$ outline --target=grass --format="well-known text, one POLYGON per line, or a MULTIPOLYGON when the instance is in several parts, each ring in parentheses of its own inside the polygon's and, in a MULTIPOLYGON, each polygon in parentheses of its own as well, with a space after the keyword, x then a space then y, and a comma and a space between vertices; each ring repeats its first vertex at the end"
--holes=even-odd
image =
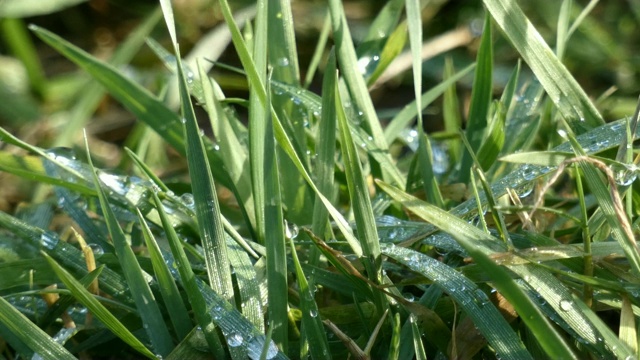
MULTIPOLYGON (((511 0, 484 0, 483 26, 472 61, 456 70, 455 52, 446 58, 437 83, 422 81, 433 66, 422 57, 425 23, 438 7, 414 0, 386 2, 365 30, 350 25, 344 2, 329 0, 311 60, 304 59, 292 3, 261 0, 241 13, 222 0, 215 6, 229 31, 196 40, 195 48, 229 43, 241 67, 230 66, 221 59, 183 55, 181 11, 166 0, 150 12, 108 60, 100 59, 41 26, 27 27, 40 40, 83 71, 63 85, 86 90, 51 97, 58 85, 45 76, 35 41, 27 36, 24 18, 45 11, 9 1, 0 5, 15 18, 2 20, 9 48, 25 65, 26 81, 33 94, 17 93, 14 109, 0 108, 0 114, 14 120, 0 128, 0 170, 18 180, 3 181, 3 194, 24 180, 31 184, 25 205, 0 212, 0 358, 61 358, 264 359, 288 358, 493 359, 638 358, 637 320, 640 303, 640 253, 635 239, 638 223, 637 153, 633 147, 639 116, 608 92, 599 98, 596 90, 582 87, 563 62, 575 61, 571 38, 592 41, 594 47, 607 49, 607 36, 591 16, 595 1, 583 8, 569 0, 557 6, 556 43, 552 49, 537 29, 550 30, 511 0), (118 151, 126 156, 111 163, 89 121, 106 93, 137 119, 118 151), (392 67, 405 46, 411 57, 410 96, 393 112, 377 108, 374 94, 387 67, 392 67), (37 120, 46 112, 66 111, 70 118, 48 145, 38 146, 11 131, 22 121, 45 125, 55 121, 37 120), (164 69, 154 71, 154 82, 123 71, 145 41, 164 69), (430 108, 441 107, 444 130, 432 130, 430 108), (505 48, 519 57, 505 65, 505 48), (623 114, 624 118, 606 122, 610 114, 623 114), (36 114, 29 104, 41 102, 36 114), (237 95, 238 82, 247 86, 237 95)), ((55 12, 78 1, 51 1, 46 12, 55 12)))

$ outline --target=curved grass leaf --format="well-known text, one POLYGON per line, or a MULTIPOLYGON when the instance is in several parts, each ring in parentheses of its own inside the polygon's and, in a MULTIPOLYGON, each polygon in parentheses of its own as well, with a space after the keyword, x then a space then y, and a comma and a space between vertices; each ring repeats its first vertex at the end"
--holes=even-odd
POLYGON ((173 342, 167 328, 157 303, 145 278, 133 251, 129 245, 121 228, 110 206, 107 196, 102 188, 99 178, 93 166, 87 143, 85 143, 89 164, 92 169, 94 186, 97 190, 101 206, 110 237, 113 243, 116 254, 121 266, 135 304, 142 320, 145 325, 145 329, 156 352, 162 356, 168 355, 173 347, 173 342))
POLYGON ((466 125, 465 135, 468 140, 470 145, 470 149, 464 149, 460 165, 461 172, 459 176, 460 182, 469 183, 471 165, 473 161, 470 151, 477 153, 481 147, 482 141, 487 130, 487 121, 492 92, 493 56, 491 26, 491 22, 488 13, 485 17, 484 28, 480 46, 477 56, 477 64, 471 98, 471 102, 466 125))
POLYGON ((491 302, 487 296, 476 284, 445 264, 421 253, 394 245, 382 247, 383 253, 412 270, 424 276, 443 288, 446 293, 456 301, 473 321, 476 326, 500 356, 504 359, 526 359, 531 357, 527 352, 519 338, 504 318, 491 302))
POLYGON ((172 276, 162 255, 161 251, 142 214, 137 209, 137 213, 145 241, 159 286, 166 308, 170 310, 169 315, 175 332, 179 340, 186 338, 193 326, 186 307, 183 301, 176 284, 172 276))
MULTIPOLYGON (((46 333, 33 323, 15 308, 6 300, 0 296, 0 324, 4 325, 9 331, 38 355, 43 359, 51 360, 64 359, 76 359, 73 355, 60 344, 54 340, 46 333)), ((11 343, 11 338, 5 339, 11 343)))
POLYGON ((143 344, 103 305, 77 280, 50 256, 43 252, 43 254, 56 274, 61 279, 72 293, 74 297, 86 307, 95 316, 117 336, 141 354, 151 359, 156 359, 156 356, 143 344))
POLYGON ((444 231, 451 234, 486 272, 491 275, 495 287, 509 300, 525 323, 534 334, 547 354, 553 358, 565 358, 570 359, 575 357, 570 347, 532 301, 518 286, 507 272, 488 257, 498 247, 503 246, 499 240, 462 220, 440 209, 425 203, 382 182, 378 181, 378 185, 397 201, 417 215, 444 231))

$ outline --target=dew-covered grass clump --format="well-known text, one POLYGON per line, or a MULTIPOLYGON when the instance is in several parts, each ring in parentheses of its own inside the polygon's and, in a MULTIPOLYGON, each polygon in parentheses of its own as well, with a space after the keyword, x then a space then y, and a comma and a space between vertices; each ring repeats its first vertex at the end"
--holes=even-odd
POLYGON ((567 0, 536 5, 506 0, 467 2, 392 0, 385 2, 250 1, 110 2, 0 0, 2 35, 0 66, 0 131, 0 358, 13 359, 447 359, 638 359, 637 315, 640 311, 640 250, 635 240, 639 219, 638 157, 633 142, 639 134, 635 81, 640 69, 634 57, 640 6, 631 2, 579 3, 567 0))

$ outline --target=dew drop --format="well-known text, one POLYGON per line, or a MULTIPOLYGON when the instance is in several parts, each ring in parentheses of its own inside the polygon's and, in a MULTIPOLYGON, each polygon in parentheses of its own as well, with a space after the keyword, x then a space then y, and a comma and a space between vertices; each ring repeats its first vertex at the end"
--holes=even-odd
POLYGON ((562 299, 559 304, 561 310, 564 311, 568 311, 572 309, 572 300, 566 299, 562 299))
POLYGON ((313 318, 317 317, 318 315, 318 313, 316 309, 312 309, 309 311, 309 315, 313 318))
POLYGON ((242 345, 244 339, 243 338, 241 334, 237 333, 233 333, 227 338, 227 342, 229 346, 233 347, 237 347, 241 345, 242 345))
POLYGON ((47 249, 52 250, 58 245, 59 241, 58 235, 54 233, 49 231, 46 231, 41 234, 40 241, 40 243, 43 247, 47 249))
POLYGON ((100 245, 93 243, 92 244, 88 244, 89 247, 93 253, 95 258, 99 258, 100 257, 104 254, 104 250, 103 249, 100 245))
POLYGON ((277 65, 283 67, 289 66, 290 62, 288 58, 287 57, 284 57, 277 59, 277 65))
POLYGON ((285 235, 287 238, 294 239, 298 236, 299 230, 298 226, 295 224, 289 224, 285 219, 285 235))
POLYGON ((190 193, 185 193, 180 196, 180 199, 184 204, 185 205, 191 209, 193 209, 195 206, 194 196, 190 193))

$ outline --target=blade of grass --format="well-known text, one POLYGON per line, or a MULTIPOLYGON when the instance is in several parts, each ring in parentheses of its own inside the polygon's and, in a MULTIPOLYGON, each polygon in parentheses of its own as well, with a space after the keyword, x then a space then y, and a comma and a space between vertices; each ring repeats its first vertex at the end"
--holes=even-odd
POLYGON ((524 359, 530 357, 518 336, 482 290, 474 283, 463 276, 457 271, 437 260, 415 251, 397 246, 391 245, 383 247, 383 253, 416 272, 426 277, 445 290, 463 309, 473 320, 478 329, 503 358, 524 359))
POLYGON ((178 73, 182 114, 185 120, 185 138, 187 142, 187 161, 194 195, 196 215, 207 267, 207 273, 210 285, 215 291, 228 301, 232 301, 234 294, 230 267, 218 200, 210 166, 187 89, 187 82, 181 64, 178 52, 176 56, 178 63, 178 73))
POLYGON ((496 247, 499 241, 490 235, 445 211, 425 203, 382 182, 377 180, 378 185, 393 198, 415 214, 453 236, 485 271, 491 275, 494 285, 512 304, 525 323, 536 336, 548 355, 553 358, 575 358, 571 348, 533 302, 518 286, 507 272, 487 256, 492 252, 491 248, 496 247))
POLYGON ((602 117, 588 97, 573 77, 553 53, 542 37, 515 2, 504 0, 483 0, 483 2, 498 26, 527 63, 542 84, 550 98, 574 131, 579 134, 604 123, 602 117))
POLYGON ((357 109, 362 112, 365 120, 366 129, 370 132, 374 142, 378 148, 385 152, 388 150, 388 145, 383 132, 365 82, 358 69, 357 58, 342 4, 339 0, 330 0, 329 5, 332 22, 332 26, 336 47, 336 56, 344 77, 346 85, 349 90, 349 94, 357 109))
POLYGON ((3 17, 10 18, 14 18, 29 17, 39 15, 49 14, 87 1, 88 0, 47 0, 43 1, 39 0, 9 0, 0 2, 0 13, 3 17))
POLYGON ((100 203, 108 230, 114 246, 115 251, 121 266, 140 316, 145 326, 146 331, 156 352, 162 356, 165 356, 170 353, 173 347, 173 343, 157 303, 151 290, 143 275, 143 273, 133 251, 129 245, 121 228, 110 206, 107 196, 102 188, 100 181, 91 159, 88 143, 85 137, 85 145, 89 164, 92 169, 94 185, 97 190, 100 203))
POLYGON ((288 316, 288 297, 286 249, 282 209, 282 200, 277 158, 273 131, 269 93, 263 86, 267 83, 267 53, 269 14, 267 7, 267 1, 261 0, 258 4, 258 9, 255 26, 255 38, 253 56, 257 78, 249 76, 250 90, 249 132, 250 140, 250 157, 258 239, 266 248, 268 300, 268 318, 273 327, 273 340, 286 354, 288 347, 288 327, 286 323, 288 316), (266 95, 263 102, 261 94, 266 95))
POLYGON ((375 283, 380 282, 380 251, 379 242, 367 186, 355 145, 353 141, 342 103, 338 87, 336 85, 335 92, 335 101, 337 120, 340 137, 341 149, 344 160, 345 171, 348 185, 350 198, 360 241, 365 257, 364 261, 368 276, 375 283))
POLYGON ((293 239, 289 239, 291 250, 291 254, 297 278, 297 283, 301 297, 300 308, 302 312, 302 326, 304 330, 304 335, 309 344, 310 352, 313 359, 330 359, 332 358, 323 324, 318 312, 318 306, 314 298, 314 292, 311 287, 300 264, 293 239))
POLYGON ((60 279, 69 289, 77 300, 81 303, 108 328, 117 336, 134 349, 143 355, 151 359, 156 359, 156 355, 153 353, 143 344, 103 305, 77 280, 52 258, 44 252, 43 255, 49 263, 53 270, 60 279))
POLYGON ((204 337, 209 349, 214 356, 220 358, 226 358, 225 351, 216 331, 216 327, 211 324, 213 320, 203 295, 200 291, 195 276, 188 260, 181 241, 178 237, 174 228, 164 209, 163 205, 156 193, 152 193, 153 198, 164 230, 174 258, 171 265, 176 267, 168 266, 173 275, 177 270, 183 286, 185 289, 188 299, 197 322, 204 334, 204 337))
MULTIPOLYGON (((316 143, 316 149, 317 157, 315 161, 314 173, 318 188, 321 193, 329 195, 334 191, 334 183, 336 131, 335 80, 336 65, 335 54, 332 49, 325 70, 322 87, 322 104, 321 119, 317 128, 316 143)), ((316 195, 313 212, 312 231, 316 234, 324 234, 327 229, 328 221, 328 213, 326 209, 318 196, 316 195)), ((311 263, 315 265, 319 258, 315 255, 319 255, 314 248, 311 263)))
MULTIPOLYGON (((322 193, 316 187, 300 159, 295 152, 294 148, 276 114, 272 111, 274 130, 276 139, 282 148, 293 161, 299 171, 308 183, 320 198, 334 220, 349 243, 356 255, 361 256, 362 252, 361 246, 354 236, 352 231, 345 219, 340 213, 322 193)), ((221 0, 220 3, 223 15, 232 33, 232 39, 247 75, 251 80, 257 95, 264 106, 267 106, 266 90, 260 85, 262 84, 254 63, 244 42, 237 26, 234 21, 227 0, 221 0)))
POLYGON ((149 252, 153 267, 166 308, 170 309, 169 314, 174 330, 179 340, 186 338, 193 326, 186 307, 181 297, 177 286, 163 257, 160 249, 143 216, 136 208, 139 221, 147 248, 149 252))
POLYGON ((415 102, 417 117, 418 136, 419 140, 418 146, 417 159, 427 200, 435 205, 439 207, 443 207, 443 200, 439 190, 438 183, 433 170, 433 160, 431 144, 427 135, 425 134, 422 116, 422 99, 421 95, 422 89, 422 59, 421 57, 422 33, 421 8, 418 0, 407 0, 405 4, 406 9, 412 59, 412 64, 415 102))
MULTIPOLYGON (((10 304, 4 297, 0 297, 0 324, 4 325, 15 336, 32 350, 39 356, 44 359, 56 360, 57 359, 75 359, 75 357, 63 346, 54 340, 46 333, 10 304)), ((11 345, 11 338, 6 339, 11 345)))
POLYGON ((469 182, 469 173, 473 160, 469 151, 477 153, 480 148, 487 126, 487 120, 492 93, 493 56, 491 26, 491 20, 489 14, 486 14, 485 19, 483 33, 479 50, 477 56, 477 64, 472 91, 470 108, 468 115, 465 133, 470 145, 470 150, 464 149, 461 159, 460 166, 461 172, 459 175, 459 181, 465 184, 469 182))

